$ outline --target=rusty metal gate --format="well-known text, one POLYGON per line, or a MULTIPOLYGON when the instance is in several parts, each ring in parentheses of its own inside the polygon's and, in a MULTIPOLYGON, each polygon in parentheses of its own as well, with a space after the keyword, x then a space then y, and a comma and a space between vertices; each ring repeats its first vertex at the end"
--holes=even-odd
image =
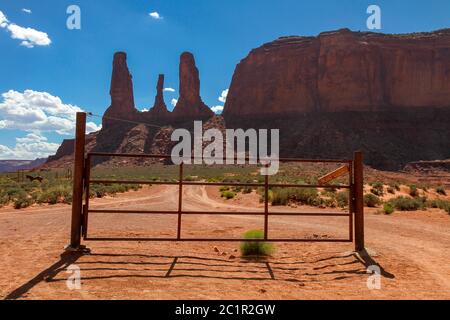
POLYGON ((285 242, 355 242, 355 249, 359 251, 364 249, 364 223, 363 200, 363 156, 361 152, 355 152, 353 159, 334 160, 328 159, 305 159, 283 158, 279 159, 280 163, 285 162, 334 163, 345 165, 348 176, 348 181, 345 185, 339 184, 301 184, 271 183, 267 174, 263 183, 217 182, 209 182, 187 181, 183 180, 183 172, 184 164, 179 165, 179 174, 178 181, 171 182, 142 180, 115 180, 91 179, 91 165, 93 157, 122 157, 168 159, 170 155, 128 154, 102 153, 98 152, 89 153, 85 156, 84 147, 85 114, 80 112, 77 116, 77 129, 75 153, 74 183, 72 213, 71 248, 76 249, 80 247, 81 239, 93 241, 241 241, 245 239, 223 238, 185 238, 181 237, 182 223, 182 217, 188 215, 251 215, 264 217, 264 238, 251 241, 285 242), (152 210, 126 210, 90 209, 89 204, 90 185, 95 184, 113 184, 116 183, 146 185, 178 185, 178 207, 177 211, 152 210), (88 237, 89 215, 94 213, 146 214, 177 215, 177 236, 172 238, 88 237), (224 186, 264 188, 264 208, 261 212, 193 211, 183 211, 183 186, 224 186), (347 212, 270 212, 268 195, 270 188, 304 188, 347 189, 349 193, 349 207, 347 212), (270 238, 269 216, 305 216, 340 217, 348 219, 348 236, 344 238, 270 238), (85 196, 83 205, 83 192, 85 196))

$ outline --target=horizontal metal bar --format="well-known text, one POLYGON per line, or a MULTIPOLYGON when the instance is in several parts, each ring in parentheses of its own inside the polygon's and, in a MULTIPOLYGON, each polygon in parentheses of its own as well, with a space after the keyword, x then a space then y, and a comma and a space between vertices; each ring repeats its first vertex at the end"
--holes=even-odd
MULTIPOLYGON (((113 180, 93 179, 88 182, 91 184, 127 184, 168 185, 179 185, 179 182, 165 182, 161 181, 139 180, 113 180)), ((243 187, 247 186, 256 187, 263 187, 266 185, 263 183, 247 183, 225 182, 201 182, 183 181, 183 185, 200 186, 239 186, 243 187)), ((325 188, 348 189, 351 187, 348 185, 319 185, 297 184, 288 184, 273 183, 269 184, 269 188, 273 188, 277 187, 282 188, 325 188)))
MULTIPOLYGON (((89 209, 88 212, 91 213, 107 213, 130 214, 158 214, 177 215, 178 211, 138 210, 122 210, 104 209, 106 210, 98 209, 89 209)), ((268 216, 325 216, 344 217, 348 217, 351 215, 349 213, 327 212, 316 212, 318 213, 310 212, 269 212, 268 216)), ((184 215, 258 215, 263 216, 266 214, 263 212, 216 212, 194 211, 182 211, 181 214, 184 215)))
MULTIPOLYGON (((140 158, 138 157, 147 158, 163 158, 165 159, 173 157, 170 155, 144 154, 110 153, 96 152, 92 152, 87 154, 88 157, 96 156, 103 157, 123 157, 140 158)), ((278 161, 283 162, 300 162, 323 163, 350 163, 354 160, 342 159, 312 159, 290 158, 279 158, 278 161)), ((235 157, 233 158, 221 158, 225 161, 230 160, 244 160, 248 161, 253 160, 267 160, 263 159, 247 157, 235 157)), ((202 157, 202 159, 218 159, 213 157, 202 157)), ((190 160, 194 159, 193 155, 190 160)))
POLYGON ((317 238, 309 239, 266 239, 268 240, 262 239, 221 239, 213 238, 215 239, 197 238, 183 238, 179 239, 175 238, 126 238, 98 237, 91 237, 84 239, 87 241, 114 241, 118 242, 133 241, 150 241, 159 242, 157 241, 166 242, 170 241, 175 242, 231 242, 246 242, 250 241, 255 242, 353 242, 348 239, 315 239, 317 238))

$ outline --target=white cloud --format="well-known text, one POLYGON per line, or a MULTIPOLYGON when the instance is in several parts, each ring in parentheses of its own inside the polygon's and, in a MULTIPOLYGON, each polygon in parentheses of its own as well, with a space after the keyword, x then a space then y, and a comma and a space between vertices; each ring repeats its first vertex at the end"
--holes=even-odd
POLYGON ((0 11, 0 27, 5 28, 7 26, 9 22, 5 15, 4 15, 2 11, 0 11))
POLYGON ((0 27, 5 28, 10 32, 11 38, 15 39, 22 40, 20 44, 28 48, 32 48, 37 45, 38 46, 47 46, 51 44, 51 41, 47 33, 33 29, 28 27, 26 28, 10 22, 3 13, 4 12, 0 11, 0 27))
POLYGON ((38 31, 32 28, 26 28, 19 26, 15 24, 10 24, 6 27, 11 33, 11 37, 14 39, 22 40, 21 44, 29 48, 33 48, 35 45, 42 46, 47 46, 51 44, 51 40, 45 32, 38 31))
POLYGON ((26 8, 22 8, 22 10, 20 11, 30 14, 32 13, 32 10, 26 8))
POLYGON ((211 109, 214 113, 218 114, 222 113, 222 112, 224 108, 224 106, 217 105, 219 106, 215 106, 211 107, 211 109))
POLYGON ((175 89, 168 87, 170 88, 164 88, 164 91, 167 92, 175 92, 175 89))
POLYGON ((4 145, 0 145, 0 160, 12 159, 17 160, 33 160, 37 158, 43 158, 56 153, 57 149, 59 148, 59 144, 48 142, 47 138, 34 133, 31 133, 26 136, 22 138, 16 138, 16 145, 12 148, 4 145))
POLYGON ((148 15, 154 19, 158 20, 163 19, 162 15, 161 17, 159 13, 155 11, 155 12, 148 13, 150 14, 148 15))
POLYGON ((229 90, 230 89, 225 89, 227 90, 222 91, 221 96, 217 99, 220 101, 224 103, 226 102, 227 97, 229 90))
POLYGON ((172 106, 176 106, 176 105, 178 101, 178 100, 173 98, 171 101, 172 106))
POLYGON ((144 108, 139 111, 143 112, 147 112, 150 110, 146 108, 144 108))
MULTIPOLYGON (((74 133, 76 112, 84 111, 80 107, 69 104, 64 104, 59 97, 50 94, 46 92, 40 92, 26 89, 23 93, 11 90, 2 94, 3 100, 0 104, 0 129, 15 129, 27 131, 51 132, 55 132, 62 135, 71 135, 74 133)), ((101 126, 89 121, 86 125, 88 133, 100 130, 101 126)))

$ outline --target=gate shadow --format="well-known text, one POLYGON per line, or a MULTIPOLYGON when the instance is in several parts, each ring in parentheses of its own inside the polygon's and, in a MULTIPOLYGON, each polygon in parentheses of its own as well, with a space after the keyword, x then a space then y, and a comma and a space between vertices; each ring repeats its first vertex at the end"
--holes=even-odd
POLYGON ((350 253, 346 255, 335 255, 310 261, 284 261, 280 259, 272 261, 266 260, 244 259, 228 260, 217 258, 184 255, 180 256, 135 254, 124 254, 92 253, 84 255, 83 253, 62 253, 58 261, 6 296, 5 299, 19 299, 41 282, 61 282, 67 279, 57 277, 60 273, 65 271, 72 264, 79 266, 82 272, 99 272, 112 271, 116 274, 81 276, 82 281, 128 278, 163 278, 167 279, 174 278, 201 278, 210 279, 268 281, 273 280, 304 283, 309 282, 316 282, 314 276, 326 275, 337 276, 333 280, 343 280, 363 274, 367 274, 365 268, 372 265, 379 265, 382 276, 391 279, 396 277, 381 266, 366 252, 350 253), (355 268, 348 270, 335 270, 327 271, 322 269, 344 266, 362 265, 365 269, 355 268), (301 272, 301 276, 312 279, 283 278, 276 275, 292 274, 292 272, 301 272), (167 259, 167 262, 143 261, 132 261, 131 258, 150 259, 167 259), (240 273, 255 274, 263 276, 237 276, 231 275, 240 273), (134 274, 130 272, 123 274, 117 272, 138 271, 142 274, 134 274), (224 270, 224 267, 242 268, 238 270, 224 270), (125 258, 125 261, 112 261, 107 259, 125 258), (160 275, 148 274, 149 271, 163 273, 160 275), (88 257, 87 261, 79 260, 83 256, 88 257), (247 265, 252 268, 247 270, 242 267, 247 265), (128 266, 140 267, 140 269, 132 269, 128 266), (312 265, 307 268, 303 267, 305 264, 312 265), (330 263, 318 266, 313 265, 326 263, 330 263), (193 261, 179 261, 183 259, 193 261), (154 269, 147 269, 150 265, 154 269), (315 272, 306 272, 313 269, 315 272), (201 274, 206 272, 210 274, 201 274))

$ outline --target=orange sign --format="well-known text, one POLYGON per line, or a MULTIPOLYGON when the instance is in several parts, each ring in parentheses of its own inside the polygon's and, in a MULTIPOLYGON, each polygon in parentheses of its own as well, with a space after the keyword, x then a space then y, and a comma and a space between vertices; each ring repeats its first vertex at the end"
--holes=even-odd
POLYGON ((346 165, 339 168, 334 171, 327 174, 323 176, 318 179, 318 183, 321 185, 325 184, 347 173, 349 173, 349 165, 346 165))

